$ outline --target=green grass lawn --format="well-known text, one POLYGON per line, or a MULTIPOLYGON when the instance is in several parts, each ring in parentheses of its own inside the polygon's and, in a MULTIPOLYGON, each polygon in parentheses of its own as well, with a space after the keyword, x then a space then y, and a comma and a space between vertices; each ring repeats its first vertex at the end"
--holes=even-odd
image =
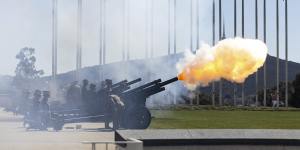
POLYGON ((150 126, 150 128, 166 129, 172 129, 176 128, 181 129, 196 129, 194 128, 203 129, 214 129, 218 128, 223 129, 300 129, 300 111, 231 111, 209 110, 151 110, 152 114, 154 117, 150 126))

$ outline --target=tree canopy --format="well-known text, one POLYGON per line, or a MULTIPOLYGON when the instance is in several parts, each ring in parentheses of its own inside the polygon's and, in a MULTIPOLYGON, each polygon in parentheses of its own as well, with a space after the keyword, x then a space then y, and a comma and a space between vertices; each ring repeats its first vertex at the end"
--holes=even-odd
POLYGON ((14 79, 13 84, 19 88, 25 89, 23 88, 29 88, 32 81, 33 80, 38 78, 45 73, 44 72, 43 70, 38 70, 35 66, 36 61, 36 57, 34 56, 35 52, 35 49, 33 48, 25 47, 20 50, 20 52, 16 55, 16 59, 20 60, 19 61, 15 70, 15 75, 14 79))

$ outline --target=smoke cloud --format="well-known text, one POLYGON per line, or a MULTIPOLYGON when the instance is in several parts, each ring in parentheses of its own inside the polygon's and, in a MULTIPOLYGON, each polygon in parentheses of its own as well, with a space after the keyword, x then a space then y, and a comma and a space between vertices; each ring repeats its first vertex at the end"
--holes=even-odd
POLYGON ((193 89, 198 86, 207 86, 210 82, 219 80, 222 78, 234 82, 239 83, 243 83, 247 77, 258 70, 264 63, 266 59, 267 53, 267 46, 263 42, 259 40, 249 39, 245 39, 237 37, 233 39, 226 39, 219 42, 216 45, 212 47, 207 44, 203 44, 201 48, 194 54, 190 51, 186 51, 184 56, 176 65, 178 73, 178 78, 184 82, 189 89, 193 89))

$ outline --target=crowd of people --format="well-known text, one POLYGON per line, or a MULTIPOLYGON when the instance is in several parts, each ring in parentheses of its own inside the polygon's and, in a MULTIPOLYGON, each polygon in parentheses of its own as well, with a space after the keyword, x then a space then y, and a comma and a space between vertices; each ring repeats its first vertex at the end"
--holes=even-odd
POLYGON ((105 110, 106 108, 110 108, 110 107, 106 105, 109 105, 110 95, 112 95, 112 91, 111 87, 112 85, 112 81, 108 79, 102 82, 100 86, 98 91, 97 92, 96 85, 96 84, 91 83, 86 79, 84 79, 80 85, 77 81, 72 82, 67 91, 66 92, 65 98, 66 102, 64 108, 79 109, 84 113, 87 113, 92 115, 102 113, 110 110, 105 110))

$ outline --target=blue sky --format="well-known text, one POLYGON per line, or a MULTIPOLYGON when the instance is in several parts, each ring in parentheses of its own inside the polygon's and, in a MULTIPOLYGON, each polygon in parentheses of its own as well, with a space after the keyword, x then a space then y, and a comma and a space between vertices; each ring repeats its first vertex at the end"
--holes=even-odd
MULTIPOLYGON (((37 67, 45 70, 46 74, 51 74, 51 32, 52 18, 51 14, 52 4, 52 0, 0 0, 0 39, 1 43, 0 68, 0 74, 8 74, 13 75, 16 64, 15 54, 23 47, 27 46, 36 48, 37 63, 37 67)), ((58 0, 58 72, 65 72, 75 68, 76 40, 76 30, 77 0, 58 0)), ((98 64, 99 38, 99 0, 83 0, 83 55, 82 62, 83 66, 89 66, 98 64)), ((107 62, 113 62, 120 61, 122 57, 121 51, 122 47, 122 0, 107 0, 107 62)), ((131 58, 134 59, 144 58, 145 54, 145 5, 146 0, 130 0, 130 41, 131 58)), ((168 0, 153 0, 154 8, 154 27, 153 31, 155 56, 159 56, 167 54, 167 32, 168 0)), ((177 0, 177 51, 181 52, 190 47, 190 0, 177 0)), ((300 25, 298 14, 300 6, 300 0, 289 0, 289 59, 296 62, 300 62, 300 56, 298 51, 300 47, 298 43, 300 32, 298 28, 300 25)), ((211 11, 212 0, 198 0, 200 4, 200 23, 199 27, 200 37, 200 41, 207 43, 211 43, 211 11)), ((276 24, 275 16, 276 0, 267 0, 267 43, 269 50, 269 54, 276 56, 275 34, 276 24)), ((254 0, 245 0, 245 36, 249 38, 254 38, 254 0)), ((223 11, 225 20, 227 37, 233 37, 233 0, 223 0, 223 11)), ((284 59, 284 2, 280 0, 280 57, 284 59)), ((262 40, 262 0, 259 0, 259 36, 262 40)), ((238 9, 238 35, 241 35, 241 23, 240 6, 238 9)), ((193 28, 193 35, 196 35, 196 26, 194 23, 193 28)), ((196 0, 192 0, 194 11, 196 0)), ((238 0, 238 7, 242 3, 238 0)), ((195 13, 193 18, 195 19, 195 13)))

